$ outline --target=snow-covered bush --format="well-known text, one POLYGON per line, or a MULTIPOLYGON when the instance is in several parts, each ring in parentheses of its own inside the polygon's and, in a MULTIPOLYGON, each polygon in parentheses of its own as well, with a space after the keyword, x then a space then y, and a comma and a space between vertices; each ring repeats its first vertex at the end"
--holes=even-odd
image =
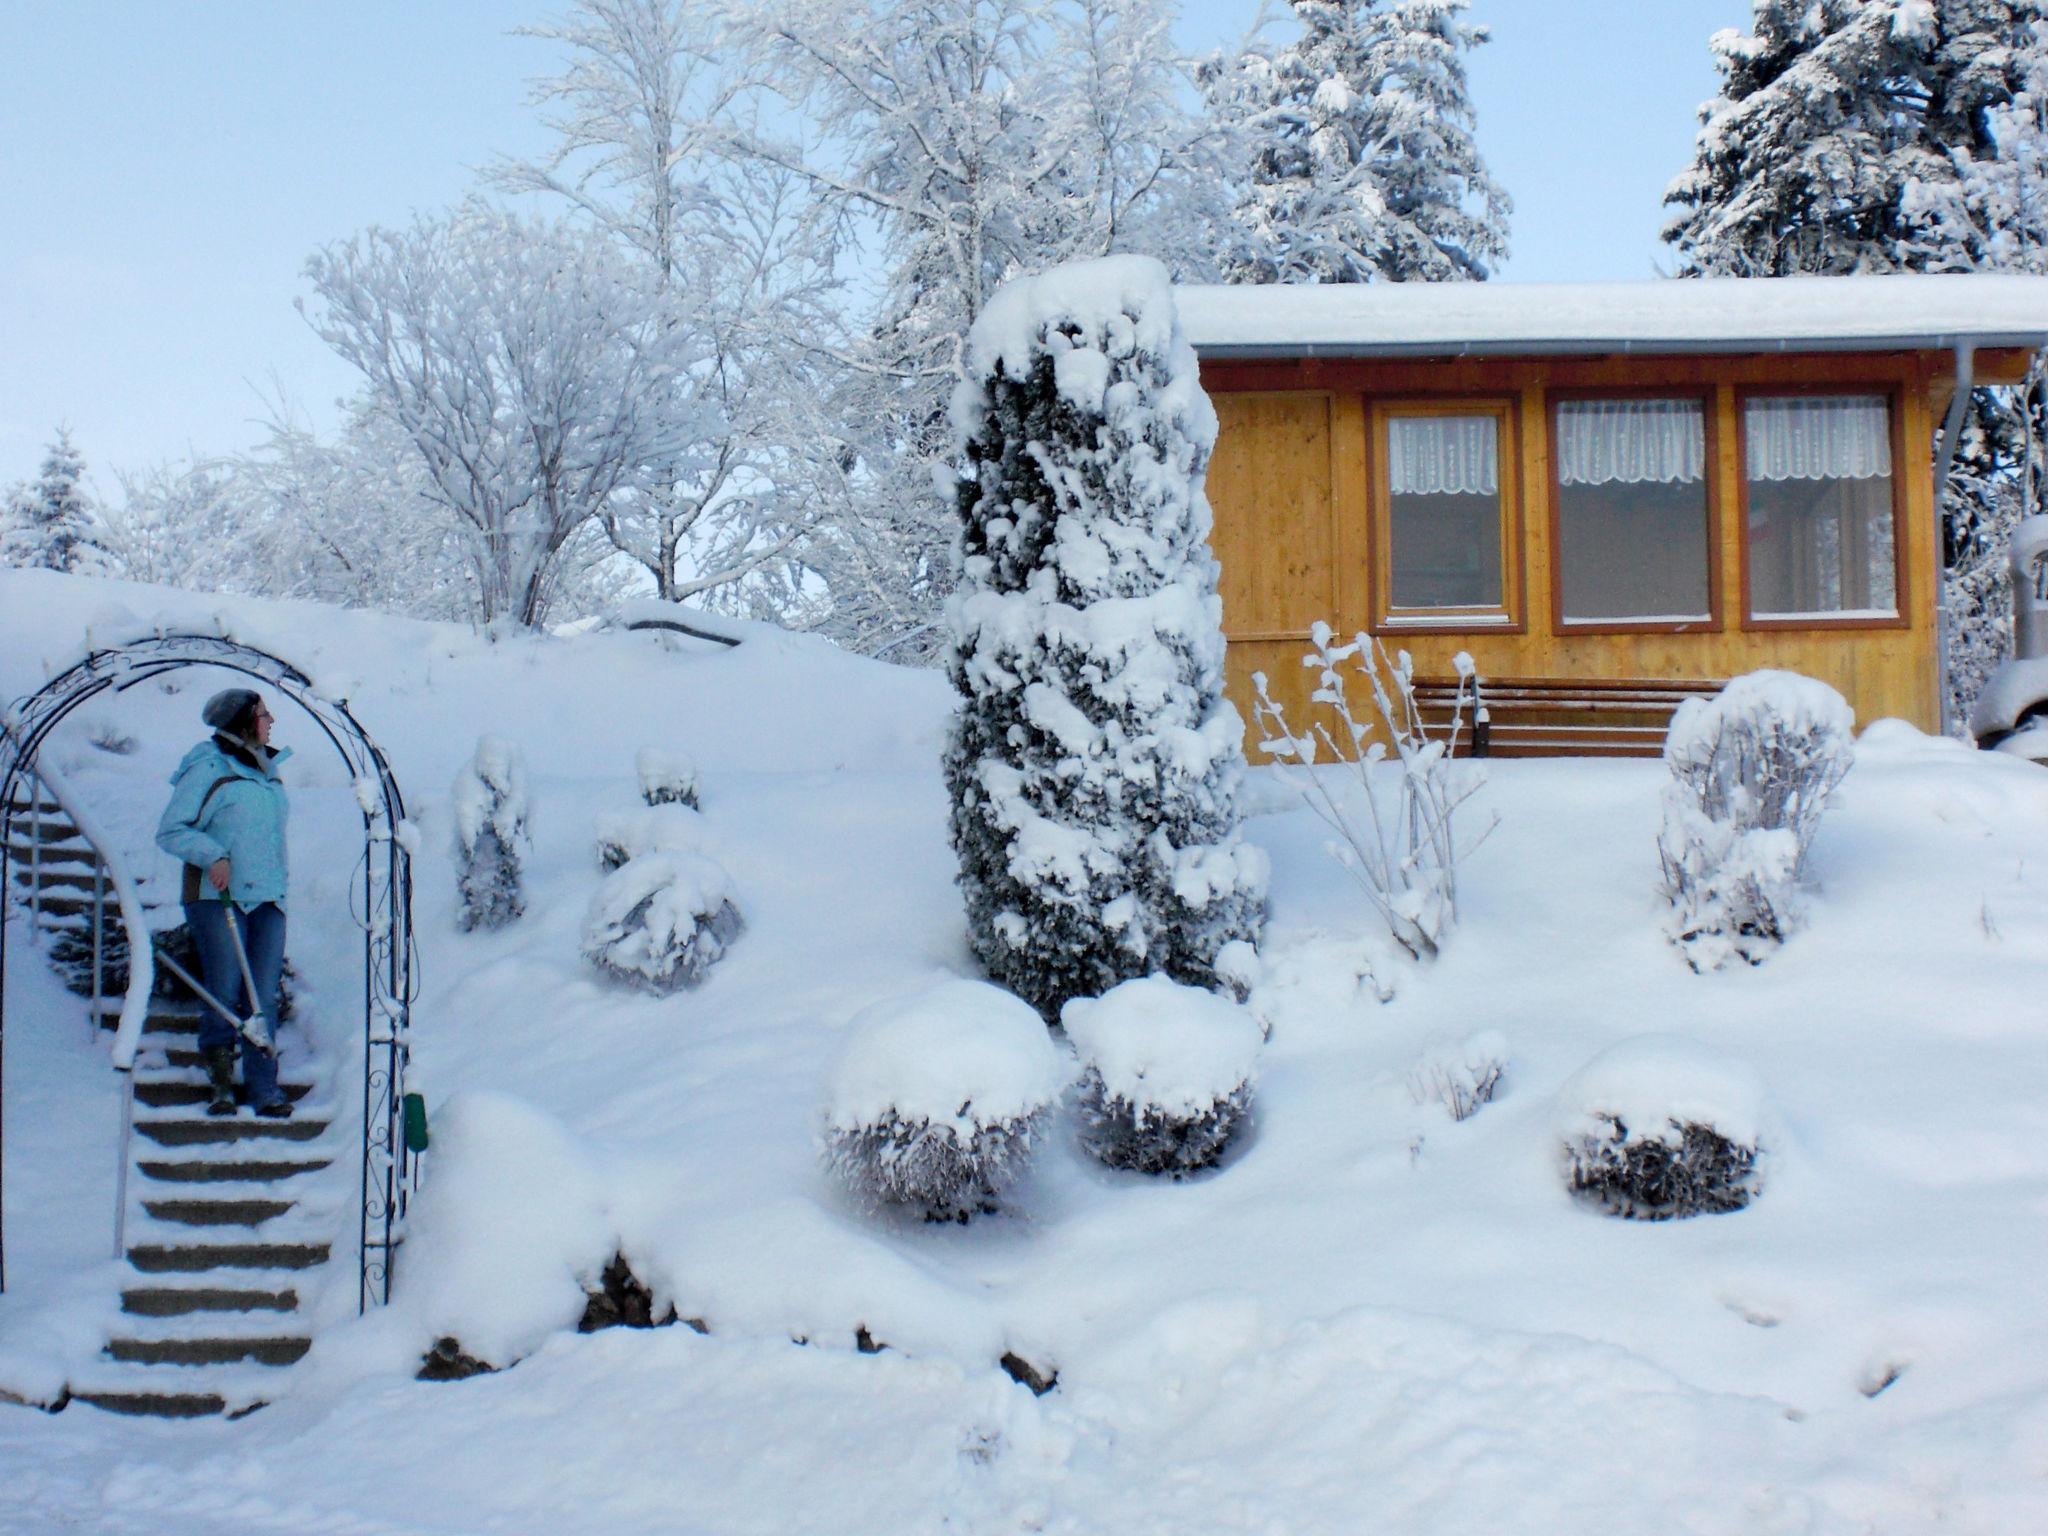
POLYGON ((873 1205, 903 1207, 931 1221, 960 1221, 998 1209, 1003 1192, 1022 1174, 1068 1077, 1066 1062, 1034 1010, 1009 993, 984 983, 948 979, 917 993, 877 1004, 856 1015, 828 1081, 821 1150, 828 1165, 858 1199, 873 1205))
POLYGON ((632 859, 653 852, 702 852, 708 831, 702 814, 681 803, 665 803, 624 812, 603 814, 597 818, 595 833, 596 856, 601 870, 613 871, 632 859))
POLYGON ((1068 998, 1098 995, 1126 978, 1155 973, 1207 987, 1226 943, 1256 939, 1263 919, 1266 859, 1238 837, 1235 795, 1242 773, 1241 720, 1223 695, 1223 643, 1203 479, 1216 426, 1162 266, 1148 258, 1123 257, 1080 263, 1005 285, 973 328, 954 417, 968 469, 958 488, 964 552, 960 587, 948 606, 951 678, 961 698, 944 760, 971 945, 985 972, 1052 1018, 1068 998))
MULTIPOLYGON (((1464 842, 1455 829, 1455 813, 1484 783, 1483 773, 1455 756, 1466 725, 1467 692, 1462 687, 1452 717, 1441 736, 1430 737, 1415 699, 1412 657, 1404 650, 1391 659, 1379 641, 1361 632, 1349 643, 1336 646, 1330 625, 1317 621, 1303 666, 1320 669, 1319 685, 1310 697, 1335 719, 1292 725, 1268 691, 1264 673, 1254 673, 1255 715, 1266 751, 1335 836, 1326 846, 1353 878, 1394 939, 1416 958, 1434 955, 1456 919, 1458 862, 1492 831, 1497 817, 1464 842), (1349 700, 1343 664, 1356 661, 1352 670, 1369 685, 1377 721, 1355 714, 1349 700), (1337 777, 1313 771, 1319 760, 1345 764, 1351 772, 1337 777), (1355 783, 1359 795, 1354 805, 1343 792, 1346 779, 1355 783)), ((1461 651, 1454 660, 1461 679, 1473 679, 1472 659, 1461 651)))
POLYGON ((1241 1006, 1215 994, 1156 976, 1126 981, 1098 999, 1075 999, 1062 1009, 1062 1022, 1081 1063, 1080 1107, 1083 1143, 1095 1158, 1113 1167, 1177 1175, 1213 1165, 1249 1117, 1262 1038, 1259 1027, 1241 1006))
POLYGON ((1753 1072, 1746 1067, 1683 1037, 1652 1035, 1628 1039, 1604 1051, 1564 1085, 1557 1098, 1557 1125, 1563 1170, 1572 1191, 1610 1213, 1634 1219, 1659 1220, 1741 1209, 1762 1192, 1762 1164, 1766 1149, 1767 1094, 1753 1072))
POLYGON ((731 880, 722 866, 700 854, 683 851, 654 851, 630 859, 604 879, 588 907, 583 932, 583 955, 601 971, 631 985, 663 994, 697 983, 739 934, 743 922, 731 898, 731 880))
POLYGON ((1673 779, 1666 789, 1659 845, 1664 892, 1672 905, 1666 928, 1695 970, 1716 969, 1735 955, 1757 964, 1798 924, 1797 882, 1821 816, 1853 761, 1853 712, 1842 696, 1826 684, 1790 671, 1762 670, 1733 679, 1713 700, 1686 700, 1674 715, 1663 753, 1673 779))
POLYGON ((1508 1054, 1506 1040, 1497 1032, 1487 1031, 1471 1036, 1462 1043, 1441 1042, 1429 1048, 1410 1071, 1408 1082, 1411 1096, 1417 1105, 1440 1103, 1453 1121, 1464 1121, 1494 1099, 1505 1076, 1508 1054))
POLYGON ((696 765, 687 757, 643 747, 636 755, 636 769, 642 798, 648 807, 678 804, 694 809, 699 808, 699 786, 696 765))
POLYGON ((459 866, 460 926, 464 931, 500 928, 520 916, 526 906, 522 886, 522 852, 528 842, 527 825, 529 811, 522 760, 516 748, 501 737, 487 735, 479 739, 474 756, 457 775, 452 794, 459 866))

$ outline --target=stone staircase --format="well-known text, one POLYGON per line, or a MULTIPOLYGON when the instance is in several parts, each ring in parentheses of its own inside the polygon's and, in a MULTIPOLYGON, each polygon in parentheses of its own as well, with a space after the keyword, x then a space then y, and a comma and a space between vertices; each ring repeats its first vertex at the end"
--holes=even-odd
MULTIPOLYGON (((341 1203, 321 1174, 336 1162, 332 1104, 316 1092, 310 1058, 289 1030, 280 1053, 280 1083, 296 1108, 292 1119, 207 1116, 208 1087, 197 1043, 198 1002, 153 998, 132 1074, 133 1107, 126 1189, 126 1270, 103 1358, 73 1370, 70 1397, 117 1412, 182 1417, 250 1411, 275 1392, 275 1368, 294 1365, 310 1348, 311 1330, 303 1305, 342 1225, 341 1203)), ((53 961, 64 947, 75 957, 83 933, 88 977, 96 851, 54 801, 35 801, 9 850, 19 898, 26 896, 32 867, 38 882, 32 922, 53 961)), ((102 949, 111 948, 120 917, 110 898, 103 917, 102 949)), ((119 1018, 119 998, 98 1004, 107 1028, 119 1018)))

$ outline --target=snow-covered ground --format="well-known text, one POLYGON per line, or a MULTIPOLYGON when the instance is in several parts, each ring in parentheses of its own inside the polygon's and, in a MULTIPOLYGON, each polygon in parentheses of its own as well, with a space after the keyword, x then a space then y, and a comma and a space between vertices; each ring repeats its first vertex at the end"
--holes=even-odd
MULTIPOLYGON (((0 572, 0 695, 11 697, 131 619, 211 621, 290 658, 350 705, 390 755, 420 828, 415 1070, 437 1114, 435 1151, 390 1311, 328 1328, 274 1405, 244 1420, 170 1423, 0 1407, 0 1531, 209 1532, 1275 1532, 2013 1532, 2048 1529, 2048 1016, 2048 774, 1883 723, 1871 729, 1811 855, 1810 923, 1762 967, 1695 976, 1659 932, 1655 892, 1659 765, 1587 761, 1500 762, 1480 799, 1502 822, 1462 876, 1463 923, 1429 967, 1389 958, 1315 821, 1264 771, 1251 776, 1247 833, 1274 861, 1255 1127, 1214 1172, 1173 1184, 1095 1166, 1059 1131, 1008 1215, 955 1228, 866 1216, 823 1172, 815 1145, 827 1074, 847 1022, 869 1005, 969 970, 936 757, 950 700, 943 681, 763 630, 734 650, 635 633, 488 644, 465 632, 313 607, 227 600, 0 572), (1773 1132, 1760 1200, 1742 1213, 1659 1224, 1614 1221, 1573 1203, 1558 1173, 1556 1091, 1605 1047, 1649 1031, 1681 1034, 1754 1071, 1773 1132), (729 871, 746 929, 700 987, 663 1000, 602 983, 579 955, 598 817, 633 806, 640 748, 684 754, 700 767, 707 851, 729 871), (498 933, 457 932, 449 786, 485 731, 521 749, 533 815, 527 916, 498 933), (550 1332, 581 1291, 565 1260, 601 1265, 621 1241, 638 1274, 709 1330, 550 1332), (1486 1030, 1506 1042, 1502 1092, 1464 1123, 1410 1097, 1410 1069, 1486 1030), (420 1348, 450 1331, 480 1350, 534 1351, 509 1371, 453 1385, 411 1380, 420 1348), (1060 1374, 1038 1398, 997 1367, 1006 1349, 1060 1374)), ((0 1297, 0 1388, 21 1390, 77 1327, 73 1294, 110 1281, 114 1077, 72 1002, 10 943, 5 1070, 7 1295, 0 1297)), ((353 940, 343 902, 359 827, 338 763, 289 707, 276 727, 293 758, 293 943, 317 1036, 348 1029, 353 940)), ((53 752, 138 846, 215 678, 194 672, 96 703, 53 752), (91 722, 117 721, 143 745, 119 758, 86 742, 91 722)))

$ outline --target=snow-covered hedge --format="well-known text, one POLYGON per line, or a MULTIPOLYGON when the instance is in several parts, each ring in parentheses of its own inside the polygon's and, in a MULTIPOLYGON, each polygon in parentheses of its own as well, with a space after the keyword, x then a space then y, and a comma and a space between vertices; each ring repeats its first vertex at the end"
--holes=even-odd
POLYGON ((479 739, 474 756, 459 773, 451 792, 459 865, 460 925, 463 930, 500 928, 520 916, 526 906, 522 886, 522 851, 528 841, 527 826, 529 811, 522 760, 516 748, 501 737, 487 735, 479 739))
POLYGON ((628 811, 601 814, 596 820, 595 847, 600 869, 614 871, 631 859, 653 852, 703 852, 707 837, 706 821, 699 812, 682 803, 664 803, 628 811))
POLYGON ((983 983, 949 979, 917 993, 876 1004, 856 1016, 829 1078, 820 1147, 828 1166, 863 1203, 909 1209, 932 1221, 960 1221, 998 1209, 1004 1191, 1022 1174, 1068 1077, 1067 1064, 1035 1010, 1008 992, 983 983))
POLYGON ((1612 1214, 1634 1219, 1659 1220, 1741 1209, 1762 1192, 1762 1164, 1766 1152, 1768 1100, 1759 1078, 1748 1068, 1681 1036, 1651 1035, 1628 1039, 1600 1054, 1562 1087, 1557 1098, 1557 1125, 1563 1170, 1572 1191, 1612 1214))
POLYGON ((636 856, 606 877, 593 897, 584 922, 583 953, 599 970, 631 985, 663 994, 697 983, 739 934, 743 922, 732 900, 731 881, 723 867, 699 853, 657 851, 636 856))
POLYGON ((678 804, 694 809, 699 808, 699 779, 695 764, 688 757, 643 747, 636 755, 636 769, 642 798, 649 807, 678 804))
POLYGON ((1440 1103, 1453 1121, 1464 1121, 1496 1097, 1505 1076, 1509 1053, 1504 1037, 1495 1031, 1483 1031, 1460 1043, 1440 1042, 1428 1049, 1409 1072, 1409 1090, 1417 1105, 1440 1103))
POLYGON ((1062 1010, 1061 1020, 1083 1068, 1079 1095, 1083 1145, 1105 1165, 1148 1173, 1182 1173, 1212 1166, 1250 1116, 1262 1035, 1246 1009, 1214 993, 1176 983, 1162 976, 1127 981, 1098 999, 1075 999, 1062 1010))
POLYGON ((1840 694, 1823 682, 1791 672, 1764 669, 1734 679, 1713 700, 1687 700, 1675 713, 1663 753, 1671 774, 1659 844, 1664 892, 1672 906, 1666 928, 1695 970, 1715 969, 1737 956, 1756 964, 1780 943, 1798 923, 1797 884, 1820 818, 1853 761, 1853 712, 1840 694))
POLYGON ((1238 839, 1235 798, 1242 773, 1241 720, 1223 695, 1223 643, 1203 479, 1217 424, 1176 316, 1166 269, 1148 258, 1114 257, 1011 282, 995 295, 971 331, 953 417, 969 472, 957 488, 963 531, 961 584, 947 608, 951 678, 961 699, 944 759, 971 944, 986 973, 1052 1018, 1068 998, 1097 995, 1131 976, 1158 973, 1207 987, 1220 948, 1259 935, 1267 873, 1263 853, 1238 839))

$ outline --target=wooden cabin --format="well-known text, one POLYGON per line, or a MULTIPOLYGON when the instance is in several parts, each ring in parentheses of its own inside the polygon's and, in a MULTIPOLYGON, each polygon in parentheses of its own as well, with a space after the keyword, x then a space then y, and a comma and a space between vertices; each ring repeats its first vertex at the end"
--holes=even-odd
POLYGON ((1959 385, 2016 383, 2048 340, 2048 277, 1873 276, 1836 278, 1674 280, 1621 285, 1183 286, 1176 298, 1221 425, 1208 478, 1228 649, 1228 684, 1257 762, 1250 675, 1261 670, 1292 720, 1305 718, 1313 677, 1299 663, 1318 618, 1345 636, 1363 629, 1412 654, 1419 678, 1450 680, 1457 652, 1469 652, 1485 685, 1493 751, 1655 753, 1675 702, 1756 667, 1794 668, 1838 687, 1864 722, 1889 715, 1940 728, 1936 463, 1959 385))

